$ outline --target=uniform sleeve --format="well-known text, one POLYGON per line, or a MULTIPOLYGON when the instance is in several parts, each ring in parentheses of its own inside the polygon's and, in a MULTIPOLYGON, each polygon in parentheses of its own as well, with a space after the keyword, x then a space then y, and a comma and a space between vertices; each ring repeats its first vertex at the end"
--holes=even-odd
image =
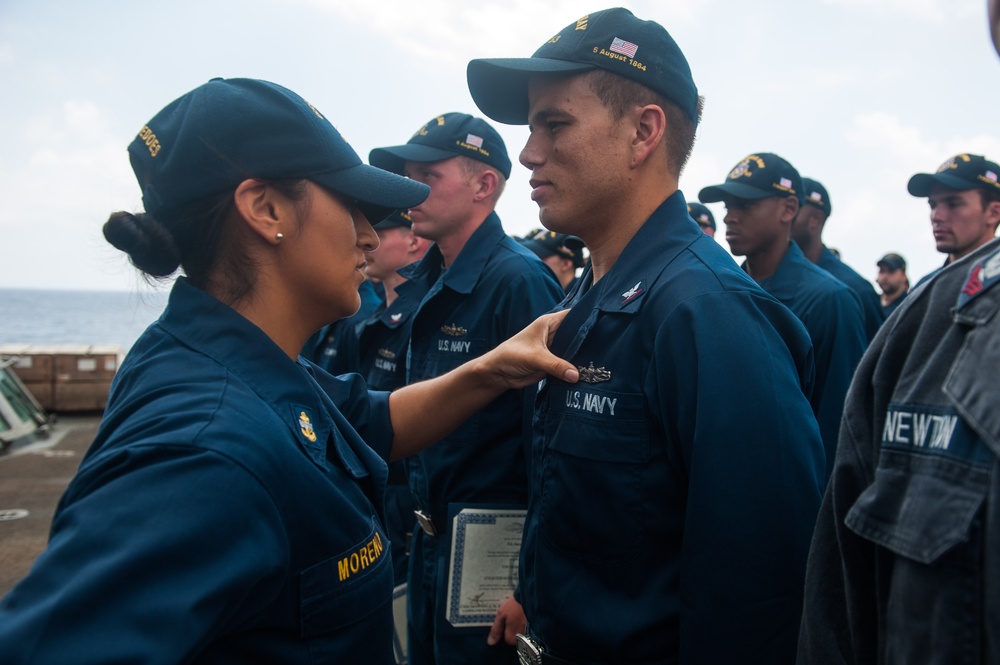
POLYGON ((812 409, 802 390, 801 377, 808 377, 809 341, 800 323, 779 303, 744 292, 709 294, 692 299, 667 316, 657 334, 646 391, 656 418, 664 428, 669 452, 684 469, 688 483, 681 560, 680 662, 690 663, 785 663, 793 661, 801 614, 802 592, 807 552, 821 496, 821 485, 825 470, 824 454, 812 409))
POLYGON ((284 528, 271 498, 243 468, 216 454, 162 446, 138 447, 97 458, 73 480, 54 518, 49 545, 27 576, 0 604, 0 652, 5 663, 59 664, 154 663, 173 664, 190 662, 214 639, 245 624, 277 595, 286 573, 288 554, 284 528))
POLYGON ((830 292, 814 304, 806 324, 813 337, 817 377, 814 402, 821 435, 826 449, 827 469, 833 469, 836 446, 845 399, 855 370, 868 345, 864 325, 864 317, 858 297, 846 288, 840 291, 830 292))
MULTIPOLYGON (((857 535, 845 525, 845 517, 860 495, 874 480, 874 462, 871 451, 873 398, 870 376, 878 355, 873 347, 859 367, 845 406, 836 459, 819 514, 808 558, 803 616, 798 647, 798 664, 816 665, 876 662, 878 621, 877 614, 877 586, 875 545, 857 535)), ((886 339, 881 337, 876 340, 876 346, 886 339)))
MULTIPOLYGON (((565 295, 563 290, 543 266, 538 269, 528 269, 514 279, 505 290, 496 310, 495 328, 499 331, 501 341, 514 335, 540 316, 553 310, 565 295)), ((518 391, 521 397, 521 439, 526 461, 531 459, 532 421, 534 410, 534 401, 537 390, 537 386, 529 386, 518 391)))
POLYGON ((879 296, 871 285, 866 280, 864 289, 858 293, 860 298, 864 317, 865 331, 868 343, 870 343, 874 338, 886 317, 879 296))

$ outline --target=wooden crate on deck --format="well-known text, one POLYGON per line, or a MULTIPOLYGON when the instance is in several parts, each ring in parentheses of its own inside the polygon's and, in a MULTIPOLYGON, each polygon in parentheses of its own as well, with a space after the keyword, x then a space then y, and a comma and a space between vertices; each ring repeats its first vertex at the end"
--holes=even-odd
POLYGON ((57 412, 90 411, 104 410, 111 382, 122 359, 121 349, 116 345, 84 345, 72 344, 48 345, 2 344, 0 348, 0 356, 15 357, 14 371, 45 409, 57 412))

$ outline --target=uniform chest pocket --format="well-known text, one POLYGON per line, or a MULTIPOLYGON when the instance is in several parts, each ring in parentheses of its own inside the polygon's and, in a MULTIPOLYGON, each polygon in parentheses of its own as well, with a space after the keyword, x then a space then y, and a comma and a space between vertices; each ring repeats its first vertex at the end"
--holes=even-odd
POLYGON ((946 553, 969 540, 974 522, 986 497, 989 481, 988 468, 927 456, 883 450, 874 483, 863 492, 846 516, 845 524, 858 535, 898 555, 925 565, 934 563, 946 553))
POLYGON ((569 387, 550 394, 551 406, 544 424, 548 445, 541 460, 540 535, 550 547, 571 558, 607 565, 624 564, 634 559, 638 549, 627 544, 647 541, 653 500, 647 494, 651 488, 655 464, 651 464, 651 439, 644 412, 642 395, 613 393, 569 387))
POLYGON ((332 632, 357 623, 379 623, 381 614, 389 615, 394 573, 390 561, 389 543, 381 529, 373 527, 372 532, 360 542, 334 557, 305 569, 300 575, 301 619, 301 636, 312 637, 332 632))
POLYGON ((430 345, 427 351, 422 377, 438 376, 459 366, 471 359, 480 356, 488 350, 485 340, 466 336, 457 336, 439 335, 430 340, 430 345))

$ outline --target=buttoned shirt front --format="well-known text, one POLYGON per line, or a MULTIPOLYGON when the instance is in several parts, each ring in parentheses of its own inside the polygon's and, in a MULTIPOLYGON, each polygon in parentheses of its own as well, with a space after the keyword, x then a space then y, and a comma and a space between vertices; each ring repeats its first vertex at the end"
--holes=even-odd
POLYGON ((668 198, 630 241, 612 268, 595 285, 589 268, 566 302, 572 309, 557 331, 551 350, 579 367, 580 383, 570 384, 548 377, 538 392, 533 423, 531 498, 522 548, 520 599, 527 615, 529 632, 553 655, 580 664, 620 662, 665 663, 787 662, 792 657, 799 620, 805 560, 824 475, 824 451, 809 400, 813 374, 810 339, 801 323, 780 303, 757 286, 688 216, 682 193, 668 198))

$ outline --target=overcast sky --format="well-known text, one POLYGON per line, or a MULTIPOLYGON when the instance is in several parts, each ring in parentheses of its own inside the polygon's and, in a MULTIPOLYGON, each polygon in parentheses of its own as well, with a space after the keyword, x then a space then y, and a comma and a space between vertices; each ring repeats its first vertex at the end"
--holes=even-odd
MULTIPOLYGON (((111 210, 141 210, 141 198, 127 161, 126 146, 146 121, 168 102, 215 76, 264 78, 294 89, 330 118, 364 160, 373 147, 404 143, 426 120, 450 110, 479 114, 468 92, 464 70, 472 57, 526 57, 562 27, 603 6, 581 1, 313 0, 88 1, 0 0, 0 287, 130 290, 139 282, 120 254, 104 241, 99 229, 111 210)), ((663 23, 685 52, 706 107, 693 156, 680 182, 689 201, 703 186, 722 182, 733 165, 752 152, 776 152, 828 188, 834 209, 823 239, 859 272, 873 281, 878 257, 891 250, 906 256, 913 280, 939 265, 944 257, 934 250, 925 199, 909 197, 905 185, 912 173, 933 171, 952 154, 971 151, 1000 162, 1000 63, 989 39, 985 0, 640 0, 622 4, 641 17, 663 23)), ((516 167, 498 209, 508 234, 521 235, 538 224, 525 169, 515 163, 528 132, 525 127, 499 126, 516 167)), ((720 223, 725 207, 710 205, 720 223)))

